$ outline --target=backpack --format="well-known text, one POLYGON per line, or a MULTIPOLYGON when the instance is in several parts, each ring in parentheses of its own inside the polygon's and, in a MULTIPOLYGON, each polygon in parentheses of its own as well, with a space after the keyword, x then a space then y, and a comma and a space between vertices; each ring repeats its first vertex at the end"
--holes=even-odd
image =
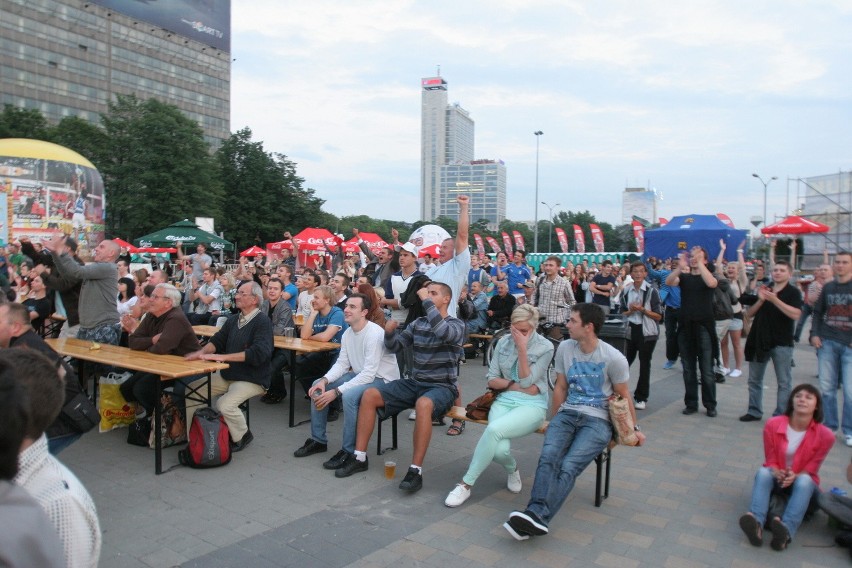
POLYGON ((210 468, 225 465, 231 461, 230 437, 228 428, 222 415, 213 408, 205 407, 195 412, 190 429, 188 447, 178 453, 180 463, 192 468, 210 468))
POLYGON ((713 301, 714 320, 720 321, 733 318, 733 309, 731 299, 729 295, 730 286, 726 281, 723 285, 721 281, 714 290, 713 301))

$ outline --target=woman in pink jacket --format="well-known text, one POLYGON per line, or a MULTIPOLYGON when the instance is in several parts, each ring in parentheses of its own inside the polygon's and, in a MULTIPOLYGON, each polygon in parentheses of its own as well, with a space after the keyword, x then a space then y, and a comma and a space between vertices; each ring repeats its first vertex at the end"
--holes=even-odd
POLYGON ((771 547, 779 552, 785 549, 801 523, 814 493, 819 491, 819 481, 818 470, 834 443, 835 437, 832 431, 821 424, 823 419, 822 399, 818 389, 810 384, 801 384, 794 388, 788 401, 785 414, 767 420, 764 430, 765 463, 756 473, 749 512, 740 518, 739 524, 751 544, 760 547, 763 541, 762 531, 765 525, 772 533, 771 547), (767 519, 772 493, 783 493, 788 499, 783 515, 767 519))

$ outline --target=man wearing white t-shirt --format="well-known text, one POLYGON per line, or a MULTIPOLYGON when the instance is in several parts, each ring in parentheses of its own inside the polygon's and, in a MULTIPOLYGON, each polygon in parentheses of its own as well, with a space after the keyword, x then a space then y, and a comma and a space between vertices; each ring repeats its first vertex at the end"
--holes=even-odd
POLYGON ((455 239, 451 238, 445 239, 441 245, 440 265, 433 268, 425 274, 433 281, 443 283, 451 287, 452 293, 452 298, 448 308, 449 315, 455 318, 457 314, 457 306, 462 287, 465 283, 471 266, 471 255, 468 247, 469 239, 469 196, 460 194, 457 198, 459 205, 459 215, 457 235, 455 239))
POLYGON ((348 297, 344 311, 344 320, 349 326, 342 336, 340 353, 335 363, 324 376, 316 380, 307 393, 313 400, 311 407, 311 436, 302 447, 294 452, 294 457, 306 457, 312 454, 326 452, 328 440, 326 430, 329 404, 338 398, 342 399, 344 411, 344 421, 342 449, 322 466, 327 469, 336 470, 343 466, 347 459, 354 455, 358 411, 362 394, 368 388, 391 382, 400 378, 396 356, 384 347, 384 328, 367 320, 367 313, 371 307, 370 298, 360 293, 355 293, 348 297))

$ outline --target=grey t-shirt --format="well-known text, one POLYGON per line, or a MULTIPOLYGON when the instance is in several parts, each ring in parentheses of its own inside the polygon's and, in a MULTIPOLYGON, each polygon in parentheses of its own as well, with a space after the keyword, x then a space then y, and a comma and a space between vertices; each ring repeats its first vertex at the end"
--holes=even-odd
POLYGON ((557 350, 555 361, 557 374, 564 375, 568 383, 568 391, 566 399, 559 410, 569 409, 607 420, 609 420, 608 399, 613 393, 612 384, 626 383, 629 379, 629 366, 624 355, 614 347, 601 340, 593 352, 588 354, 582 352, 577 341, 571 339, 562 342, 557 350))

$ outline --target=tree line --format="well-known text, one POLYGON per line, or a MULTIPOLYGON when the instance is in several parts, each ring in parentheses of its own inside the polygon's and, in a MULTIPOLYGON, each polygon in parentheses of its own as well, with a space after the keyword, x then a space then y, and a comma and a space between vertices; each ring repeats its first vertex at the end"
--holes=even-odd
MULTIPOLYGON (((281 240, 285 231, 296 232, 307 226, 323 227, 350 237, 352 228, 377 233, 387 239, 394 227, 404 236, 424 224, 437 224, 455 235, 457 222, 445 217, 412 223, 374 218, 367 215, 336 216, 323 210, 324 203, 298 174, 296 164, 281 153, 267 151, 262 141, 253 141, 251 128, 246 127, 235 132, 212 153, 199 125, 174 106, 154 99, 141 100, 134 96, 119 95, 97 125, 75 117, 67 117, 52 126, 38 109, 22 109, 7 104, 0 115, 0 138, 27 138, 49 141, 72 149, 93 163, 104 179, 106 203, 106 231, 108 236, 129 240, 185 218, 213 217, 226 238, 242 247, 281 240)), ((573 245, 573 224, 579 224, 586 234, 587 251, 592 242, 589 223, 597 223, 604 234, 607 250, 635 250, 631 227, 627 225, 614 226, 597 220, 590 212, 561 211, 551 220, 540 220, 537 227, 539 251, 546 252, 550 241, 554 250, 560 250, 553 227, 562 227, 569 236, 569 244, 573 245)), ((486 229, 486 219, 472 220, 471 233, 494 237, 501 244, 501 232, 519 231, 524 238, 527 251, 533 251, 534 233, 526 223, 504 220, 496 233, 486 229)))

